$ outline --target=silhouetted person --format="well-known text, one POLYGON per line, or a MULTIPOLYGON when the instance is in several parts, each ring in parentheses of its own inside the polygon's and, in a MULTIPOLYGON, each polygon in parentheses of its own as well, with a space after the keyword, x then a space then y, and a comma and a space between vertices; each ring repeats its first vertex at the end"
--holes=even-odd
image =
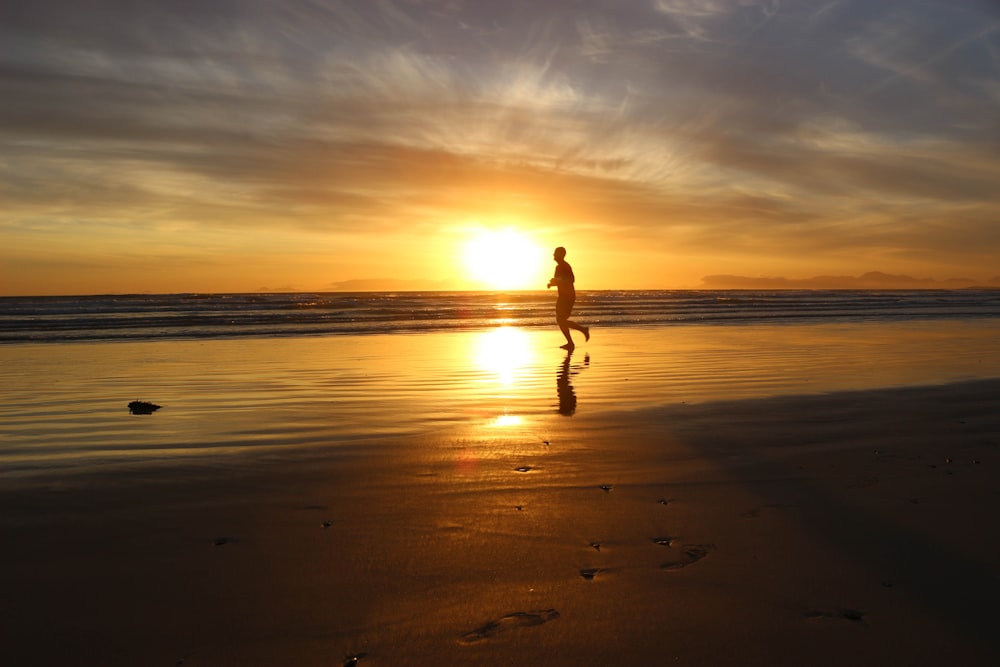
POLYGON ((557 286, 558 290, 558 297, 556 307, 556 320, 567 342, 562 348, 571 351, 575 346, 569 330, 574 329, 583 333, 585 337, 585 341, 589 341, 589 328, 568 319, 572 312, 575 300, 575 277, 571 266, 565 261, 566 249, 562 247, 557 247, 554 252, 553 257, 556 262, 556 266, 553 278, 548 283, 547 287, 557 286))

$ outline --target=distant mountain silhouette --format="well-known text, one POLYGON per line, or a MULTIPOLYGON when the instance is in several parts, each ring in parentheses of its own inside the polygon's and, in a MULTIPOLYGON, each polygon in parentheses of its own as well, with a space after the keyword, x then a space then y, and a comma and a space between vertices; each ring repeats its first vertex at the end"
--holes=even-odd
POLYGON ((444 291, 449 289, 449 281, 443 280, 436 280, 416 279, 410 280, 373 278, 375 279, 355 279, 331 283, 325 287, 330 291, 363 292, 412 291, 444 291))
POLYGON ((906 275, 895 275, 874 271, 858 276, 819 276, 802 279, 793 279, 782 277, 751 277, 732 275, 712 275, 703 277, 700 287, 704 289, 958 289, 979 286, 993 286, 1000 285, 1000 276, 993 278, 985 285, 980 281, 962 278, 943 280, 921 279, 906 275))
POLYGON ((303 290, 294 286, 285 286, 272 288, 268 286, 262 286, 255 290, 259 293, 289 293, 302 292, 303 290))

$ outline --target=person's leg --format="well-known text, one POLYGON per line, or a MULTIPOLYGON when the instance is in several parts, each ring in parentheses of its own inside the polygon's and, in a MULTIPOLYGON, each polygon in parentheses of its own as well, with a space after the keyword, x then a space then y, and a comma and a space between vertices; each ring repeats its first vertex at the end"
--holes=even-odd
POLYGON ((567 343, 561 347, 564 349, 570 350, 575 347, 568 327, 569 321, 561 318, 557 320, 557 322, 561 331, 566 339, 567 343))
MULTIPOLYGON (((589 341, 590 336, 589 327, 584 326, 579 324, 574 321, 566 320, 564 324, 560 326, 563 328, 567 327, 573 329, 574 329, 583 333, 585 337, 585 341, 589 341)), ((564 331, 568 337, 568 332, 564 331)))
POLYGON ((574 344, 569 329, 569 317, 572 311, 573 302, 565 299, 559 299, 556 306, 557 323, 567 342, 562 348, 569 350, 573 348, 574 344))

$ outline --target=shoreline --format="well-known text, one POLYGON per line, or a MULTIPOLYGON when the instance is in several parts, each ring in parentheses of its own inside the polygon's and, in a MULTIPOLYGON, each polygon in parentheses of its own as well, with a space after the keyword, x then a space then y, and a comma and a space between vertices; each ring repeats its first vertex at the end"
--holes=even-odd
POLYGON ((939 663, 992 666, 1000 656, 990 618, 1000 587, 1000 540, 992 521, 1000 507, 1000 379, 938 385, 711 402, 589 413, 554 421, 541 437, 529 427, 490 431, 468 428, 388 439, 379 446, 304 458, 275 454, 198 464, 189 469, 144 467, 133 477, 114 470, 47 487, 6 484, 0 492, 2 527, 10 545, 2 557, 5 633, 0 661, 12 664, 330 665, 356 658, 363 665, 504 664, 866 665, 939 663))

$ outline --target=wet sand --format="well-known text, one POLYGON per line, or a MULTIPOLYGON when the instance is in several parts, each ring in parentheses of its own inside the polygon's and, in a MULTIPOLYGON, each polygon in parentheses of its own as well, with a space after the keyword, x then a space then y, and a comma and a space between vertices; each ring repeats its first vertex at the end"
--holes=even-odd
POLYGON ((0 665, 611 665, 617 664, 744 665, 996 665, 1000 656, 994 628, 1000 589, 1000 408, 1000 379, 695 401, 625 409, 588 400, 600 348, 593 347, 594 365, 566 376, 579 403, 571 419, 557 412, 559 355, 546 364, 546 410, 496 425, 496 404, 481 398, 427 432, 347 439, 327 448, 246 448, 229 455, 103 459, 102 465, 5 476, 0 491, 0 529, 5 538, 0 565, 0 665))

